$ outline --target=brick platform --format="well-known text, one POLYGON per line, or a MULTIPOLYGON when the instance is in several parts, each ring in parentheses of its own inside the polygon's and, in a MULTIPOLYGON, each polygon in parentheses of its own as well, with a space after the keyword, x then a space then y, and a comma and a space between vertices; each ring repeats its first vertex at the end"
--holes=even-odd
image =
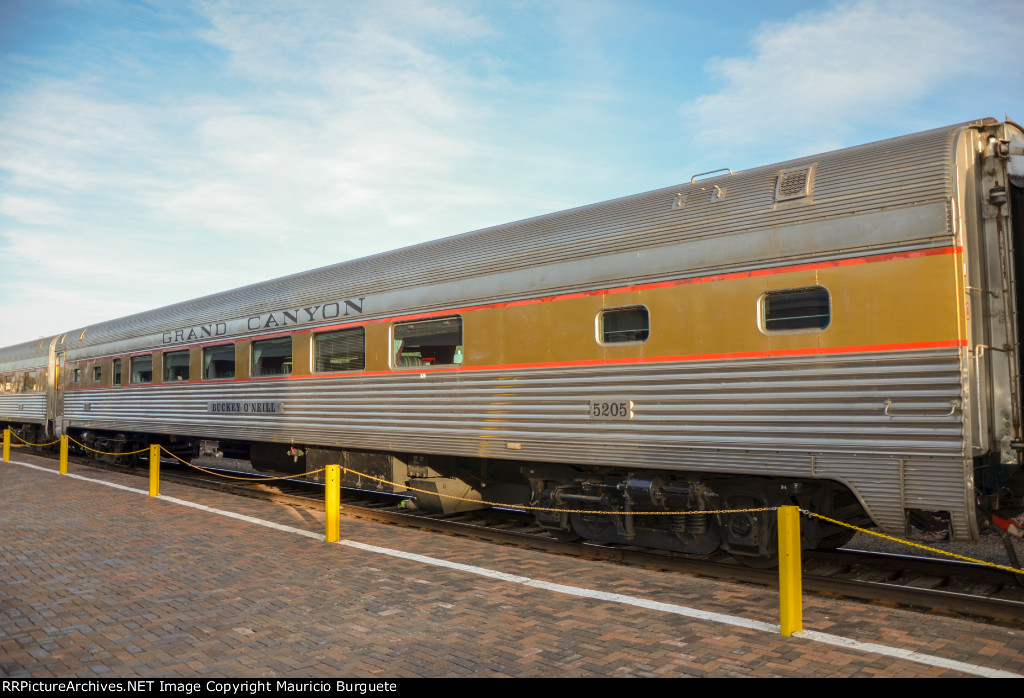
MULTIPOLYGON (((599 598, 583 598, 551 590, 552 583, 777 624, 778 598, 771 590, 583 560, 375 524, 342 519, 342 539, 551 583, 545 588, 322 541, 174 503, 175 498, 317 534, 323 533, 322 514, 165 483, 159 499, 55 474, 56 464, 17 452, 11 459, 51 469, 48 473, 14 463, 0 463, 0 675, 7 677, 240 677, 779 676, 966 676, 996 669, 1024 675, 1024 631, 830 599, 804 597, 804 629, 975 666, 975 671, 938 666, 858 648, 839 647, 803 637, 785 638, 770 632, 599 598)), ((71 466, 71 473, 146 491, 146 479, 71 466)))

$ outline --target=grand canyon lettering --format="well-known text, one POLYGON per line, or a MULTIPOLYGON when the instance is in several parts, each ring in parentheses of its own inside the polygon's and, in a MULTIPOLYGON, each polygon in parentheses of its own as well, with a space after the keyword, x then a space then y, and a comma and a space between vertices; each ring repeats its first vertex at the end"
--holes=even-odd
POLYGON ((161 340, 163 345, 206 340, 262 330, 270 330, 304 324, 328 321, 362 315, 365 297, 355 298, 270 312, 232 320, 192 326, 162 333, 161 340))

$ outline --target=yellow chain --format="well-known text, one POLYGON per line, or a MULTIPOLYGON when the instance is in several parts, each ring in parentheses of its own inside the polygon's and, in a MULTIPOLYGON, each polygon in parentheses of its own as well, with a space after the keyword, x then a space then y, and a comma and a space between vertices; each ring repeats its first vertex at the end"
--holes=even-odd
POLYGON ((851 529, 856 531, 913 547, 964 561, 987 566, 1017 574, 1021 574, 1024 570, 976 559, 909 541, 885 534, 872 531, 836 520, 816 513, 801 509, 800 511, 809 516, 821 519, 830 523, 851 529))
POLYGON ((187 466, 213 476, 236 480, 267 482, 265 481, 285 480, 303 477, 307 475, 313 475, 326 470, 326 466, 318 470, 288 476, 274 477, 243 477, 227 475, 206 469, 184 460, 161 446, 163 452, 187 466))
POLYGON ((79 446, 89 451, 103 455, 112 455, 116 456, 121 455, 132 455, 144 452, 150 449, 147 447, 136 451, 128 452, 104 452, 91 448, 69 436, 69 441, 73 442, 79 446))
MULTIPOLYGON (((620 515, 664 516, 748 513, 775 511, 777 507, 770 507, 718 510, 605 512, 583 509, 564 509, 523 505, 512 505, 505 503, 465 498, 407 486, 336 464, 345 472, 408 491, 486 506, 493 506, 520 511, 542 511, 560 513, 620 515)), ((808 510, 800 509, 801 513, 836 525, 912 547, 964 561, 991 567, 1019 575, 1023 570, 965 556, 909 541, 842 522, 808 510)), ((235 480, 264 482, 299 478, 313 475, 325 471, 328 466, 315 470, 288 476, 272 477, 244 477, 227 475, 206 469, 184 460, 162 446, 160 450, 187 466, 213 476, 235 480)), ((88 450, 105 455, 130 455, 143 452, 149 449, 120 453, 107 453, 92 449, 70 437, 71 441, 88 450)), ((14 433, 14 436, 28 445, 40 446, 51 445, 60 440, 44 444, 31 444, 14 433)))
POLYGON ((528 511, 545 511, 563 513, 576 513, 618 515, 628 514, 639 515, 692 515, 775 511, 774 507, 720 510, 661 511, 652 512, 644 511, 624 511, 600 512, 593 510, 565 509, 519 505, 466 498, 418 489, 373 476, 339 465, 343 471, 396 487, 400 487, 409 491, 472 503, 498 507, 506 509, 528 511))
POLYGON ((59 443, 60 439, 51 442, 39 444, 35 443, 29 442, 21 437, 12 430, 10 430, 11 435, 21 441, 26 445, 38 447, 42 447, 51 445, 59 443))

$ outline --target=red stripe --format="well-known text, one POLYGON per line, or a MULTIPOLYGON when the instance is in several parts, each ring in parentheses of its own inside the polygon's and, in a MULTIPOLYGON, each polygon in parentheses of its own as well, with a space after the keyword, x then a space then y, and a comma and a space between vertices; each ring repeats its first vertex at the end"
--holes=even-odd
POLYGON ((941 341, 898 343, 800 349, 745 352, 731 352, 708 354, 675 355, 652 357, 638 357, 557 362, 540 362, 513 364, 499 364, 480 366, 456 366, 429 368, 425 366, 381 371, 357 371, 340 373, 293 375, 287 378, 296 379, 359 376, 397 375, 408 373, 439 373, 459 371, 510 370, 521 369, 595 366, 679 362, 772 358, 794 356, 832 355, 937 349, 967 346, 967 340, 945 340, 941 341))
MULTIPOLYGON (((253 381, 284 380, 304 380, 314 378, 352 378, 387 375, 394 376, 415 373, 446 373, 464 371, 504 370, 579 367, 657 363, 775 358, 795 356, 824 356, 950 348, 967 346, 967 340, 944 340, 944 341, 900 343, 745 352, 734 352, 631 358, 599 359, 582 361, 542 362, 515 364, 500 364, 481 366, 420 367, 379 371, 361 371, 321 374, 295 374, 287 376, 266 376, 237 379, 208 381, 192 380, 185 382, 133 384, 113 387, 124 388, 142 388, 165 385, 229 383, 244 383, 253 381)), ((84 386, 70 390, 110 389, 109 386, 84 386)))
POLYGON ((537 298, 468 306, 440 311, 417 313, 365 321, 363 324, 376 324, 439 317, 480 310, 497 309, 574 299, 714 282, 719 281, 775 275, 779 274, 832 268, 958 253, 962 252, 962 246, 945 247, 850 258, 820 262, 688 278, 580 292, 562 294, 537 298))
MULTIPOLYGON (((183 350, 187 348, 232 344, 244 341, 254 341, 293 334, 316 333, 342 328, 457 315, 478 310, 497 309, 565 300, 648 290, 744 278, 750 278, 795 272, 833 268, 890 261, 962 253, 962 245, 849 258, 836 260, 689 278, 580 292, 513 301, 474 305, 444 310, 393 316, 387 318, 354 320, 350 323, 338 324, 325 327, 306 327, 264 335, 253 335, 233 339, 223 338, 171 348, 137 352, 123 356, 127 358, 153 353, 164 353, 183 350)), ((838 349, 822 349, 794 350, 790 352, 764 352, 694 355, 690 357, 652 357, 624 360, 596 360, 584 362, 515 365, 521 367, 572 365, 596 365, 626 361, 641 362, 705 360, 811 354, 850 353, 858 350, 852 348, 848 350, 838 349)), ((430 369, 431 371, 450 370, 486 370, 508 368, 513 366, 495 366, 491 367, 454 367, 450 369, 430 369)), ((876 345, 893 347, 897 350, 916 347, 912 345, 876 345)), ((86 359, 68 363, 69 367, 86 363, 96 359, 86 359)), ((388 374, 392 371, 357 374, 364 375, 388 374)), ((883 351, 887 349, 863 349, 863 351, 883 351)), ((116 354, 104 358, 119 358, 116 354)), ((956 346, 957 344, 944 344, 940 346, 956 346)))
MULTIPOLYGON (((446 370, 496 370, 538 368, 635 364, 727 360, 786 357, 791 356, 835 355, 948 348, 967 346, 967 340, 946 340, 931 342, 919 342, 798 349, 682 355, 651 357, 600 359, 583 361, 555 362, 545 362, 501 365, 455 367, 446 370)), ((381 374, 402 372, 397 370, 377 373, 381 374)))

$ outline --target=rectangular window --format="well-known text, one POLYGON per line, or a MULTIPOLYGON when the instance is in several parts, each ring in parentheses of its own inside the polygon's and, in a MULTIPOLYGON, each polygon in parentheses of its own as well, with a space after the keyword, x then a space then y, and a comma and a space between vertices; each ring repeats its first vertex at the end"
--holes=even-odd
POLYGON ((189 381, 189 372, 190 352, 186 349, 185 351, 169 352, 164 354, 164 376, 163 381, 168 382, 189 381))
POLYGON ((144 384, 153 382, 153 372, 152 368, 153 360, 151 355, 131 357, 130 362, 131 371, 130 378, 130 384, 144 384))
POLYGON ((292 340, 290 336, 252 342, 252 376, 290 375, 292 371, 292 340))
POLYGON ((650 325, 648 309, 643 306, 628 307, 604 310, 599 315, 599 336, 601 344, 638 343, 646 341, 650 333, 650 325))
POLYGON ((461 365, 463 360, 462 329, 462 322, 459 316, 439 319, 395 324, 393 330, 393 364, 395 368, 453 365, 461 365))
POLYGON ((822 287, 807 288, 779 291, 772 291, 764 294, 761 299, 761 312, 762 330, 769 333, 776 332, 792 332, 822 330, 828 327, 831 319, 830 298, 828 291, 822 287))
POLYGON ((320 373, 363 370, 365 366, 365 331, 363 327, 356 327, 333 332, 318 333, 314 337, 314 371, 320 373))
POLYGON ((114 359, 113 364, 113 385, 122 385, 121 372, 121 359, 114 359))
POLYGON ((100 383, 102 380, 102 366, 95 366, 93 372, 93 379, 94 383, 100 383))
POLYGON ((206 380, 235 378, 235 348, 233 344, 208 347, 203 349, 203 379, 206 380))
POLYGON ((75 368, 73 371, 73 381, 76 385, 81 383, 82 377, 82 368, 75 368))

